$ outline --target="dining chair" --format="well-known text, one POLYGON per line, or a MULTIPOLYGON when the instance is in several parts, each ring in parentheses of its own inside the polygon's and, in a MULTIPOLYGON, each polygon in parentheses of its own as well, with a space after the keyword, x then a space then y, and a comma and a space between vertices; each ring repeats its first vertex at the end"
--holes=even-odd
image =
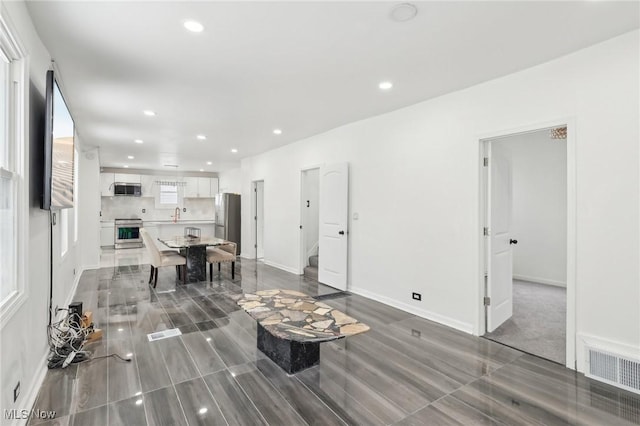
POLYGON ((149 283, 154 282, 153 287, 156 288, 158 276, 158 271, 159 267, 168 266, 176 266, 182 279, 183 283, 186 283, 186 258, 173 250, 160 251, 147 231, 143 227, 140 230, 144 243, 148 250, 151 258, 150 264, 151 268, 149 283))
POLYGON ((226 242, 228 243, 213 247, 208 247, 206 251, 207 257, 207 262, 209 263, 210 281, 213 281, 213 264, 217 262, 219 272, 221 269, 221 263, 231 263, 231 271, 232 279, 235 279, 235 265, 237 245, 233 242, 226 242))

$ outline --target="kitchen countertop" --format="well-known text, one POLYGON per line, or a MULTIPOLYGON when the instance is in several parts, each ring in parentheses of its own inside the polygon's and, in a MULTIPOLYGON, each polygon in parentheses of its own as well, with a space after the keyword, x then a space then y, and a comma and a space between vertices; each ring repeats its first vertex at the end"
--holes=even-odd
MULTIPOLYGON (((154 225, 184 225, 199 224, 214 225, 216 221, 210 220, 180 220, 174 224, 173 220, 143 220, 143 227, 145 224, 154 225)), ((103 224, 114 224, 114 220, 101 220, 100 223, 103 224)))

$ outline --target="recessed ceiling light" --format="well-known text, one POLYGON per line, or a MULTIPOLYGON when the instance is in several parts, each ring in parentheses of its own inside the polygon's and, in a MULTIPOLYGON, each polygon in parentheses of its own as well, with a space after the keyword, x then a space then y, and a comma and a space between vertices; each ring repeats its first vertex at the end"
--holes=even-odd
POLYGON ((234 148, 235 149, 231 149, 232 154, 233 153, 237 153, 238 151, 238 150, 234 148))
POLYGON ((207 139, 205 135, 198 135, 195 137, 199 140, 205 140, 207 139))
POLYGON ((397 22, 404 22, 408 21, 412 19, 417 15, 418 11, 416 6, 412 4, 408 3, 403 3, 397 5, 393 7, 390 13, 390 18, 397 22))
POLYGON ((134 158, 135 157, 130 155, 127 157, 129 160, 133 160, 134 158))
MULTIPOLYGON (((122 166, 125 168, 129 168, 129 166, 127 165, 122 166)), ((118 331, 122 331, 122 329, 118 329, 118 331)))
POLYGON ((203 31, 204 30, 204 26, 200 23, 196 21, 192 20, 188 20, 183 23, 183 24, 186 29, 192 32, 194 32, 198 33, 203 31))
POLYGON ((206 165, 207 164, 208 165, 212 165, 212 162, 211 161, 207 161, 206 165))
POLYGON ((133 141, 138 144, 143 144, 144 142, 144 141, 140 139, 137 139, 133 141))
POLYGON ((278 135, 282 134, 282 130, 280 129, 274 129, 273 132, 274 134, 278 135))
POLYGON ((393 86, 394 85, 390 82, 388 81, 384 81, 379 83, 379 88, 382 90, 388 90, 392 88, 393 86))
POLYGON ((153 111, 149 110, 144 110, 143 113, 144 115, 149 116, 154 116, 157 114, 153 111))

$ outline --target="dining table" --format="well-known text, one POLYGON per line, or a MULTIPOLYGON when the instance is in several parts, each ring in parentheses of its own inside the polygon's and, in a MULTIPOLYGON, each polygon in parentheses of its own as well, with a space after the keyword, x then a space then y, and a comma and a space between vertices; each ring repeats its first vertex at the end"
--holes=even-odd
POLYGON ((206 281, 206 267, 207 259, 206 248, 209 246, 217 246, 231 243, 228 241, 220 238, 212 237, 175 236, 167 238, 158 238, 158 240, 166 246, 172 249, 179 249, 181 255, 186 258, 186 282, 195 282, 206 281))

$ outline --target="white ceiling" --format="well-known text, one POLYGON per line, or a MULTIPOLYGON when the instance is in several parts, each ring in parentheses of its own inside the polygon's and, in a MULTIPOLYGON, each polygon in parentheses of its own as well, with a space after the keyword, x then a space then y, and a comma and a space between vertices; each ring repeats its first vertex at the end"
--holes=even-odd
POLYGON ((100 146, 101 166, 162 169, 164 164, 178 164, 181 171, 222 171, 239 165, 239 160, 363 118, 380 114, 536 65, 639 27, 639 3, 602 1, 538 2, 413 2, 419 8, 416 19, 399 24, 388 17, 395 2, 95 2, 30 1, 27 5, 40 36, 56 63, 62 88, 84 146, 100 146), (193 18, 206 26, 203 33, 186 32, 182 22, 193 18), (394 88, 386 93, 377 88, 381 80, 393 81, 394 88), (142 115, 145 108, 157 112, 155 118, 142 115), (206 134, 207 141, 196 141, 196 134, 206 134), (272 133, 274 127, 284 130, 279 137, 272 133), (144 145, 134 144, 133 139, 144 139, 144 145))

